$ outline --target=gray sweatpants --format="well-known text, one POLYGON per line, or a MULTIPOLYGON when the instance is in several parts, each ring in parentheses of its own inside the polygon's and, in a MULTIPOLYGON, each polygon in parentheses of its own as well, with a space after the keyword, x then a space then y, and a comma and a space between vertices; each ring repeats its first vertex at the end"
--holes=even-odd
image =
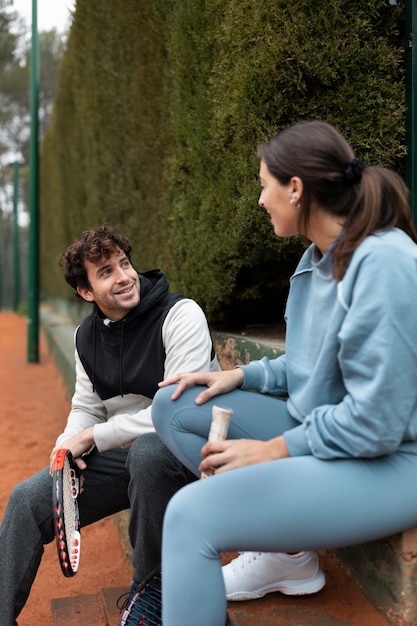
MULTIPOLYGON (((176 491, 195 478, 170 452, 154 432, 139 437, 129 450, 117 449, 101 453, 95 450, 86 458, 87 469, 82 472, 85 478, 83 492, 79 498, 81 526, 85 526, 114 513, 130 508, 129 538, 134 549, 133 560, 133 579, 139 581, 160 563, 162 525, 166 504, 176 491)), ((43 545, 54 540, 52 500, 52 485, 48 467, 16 486, 11 492, 0 530, 0 626, 13 626, 28 597, 44 552, 43 545)), ((59 565, 57 560, 57 575, 59 572, 59 565)))

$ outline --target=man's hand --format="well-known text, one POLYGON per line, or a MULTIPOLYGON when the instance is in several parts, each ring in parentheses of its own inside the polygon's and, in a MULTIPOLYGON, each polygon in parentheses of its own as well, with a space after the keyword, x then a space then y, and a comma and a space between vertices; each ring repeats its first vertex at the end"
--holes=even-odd
POLYGON ((88 467, 82 457, 82 455, 90 450, 94 444, 93 430, 93 426, 90 426, 72 437, 66 440, 59 445, 54 447, 50 456, 50 472, 51 474, 57 450, 61 448, 65 448, 70 450, 79 469, 82 470, 88 467))
POLYGON ((172 395, 172 400, 178 399, 186 388, 195 385, 206 385, 208 388, 200 393, 196 398, 196 404, 203 404, 214 396, 229 392, 242 385, 244 378, 243 371, 239 368, 215 372, 182 373, 174 375, 159 383, 159 387, 164 387, 175 383, 179 383, 172 395))
POLYGON ((201 450, 201 455, 203 459, 198 469, 202 472, 215 469, 215 474, 217 474, 234 469, 265 462, 285 458, 290 456, 282 435, 273 439, 266 441, 242 439, 211 442, 206 443, 201 450))

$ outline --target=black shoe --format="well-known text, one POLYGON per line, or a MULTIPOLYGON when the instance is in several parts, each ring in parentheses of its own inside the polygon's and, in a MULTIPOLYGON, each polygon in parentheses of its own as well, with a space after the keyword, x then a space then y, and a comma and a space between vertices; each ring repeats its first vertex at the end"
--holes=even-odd
POLYGON ((125 610, 120 621, 119 626, 162 626, 162 615, 161 575, 159 571, 158 573, 147 579, 143 583, 137 587, 137 591, 133 595, 128 598, 131 600, 124 605, 125 610))

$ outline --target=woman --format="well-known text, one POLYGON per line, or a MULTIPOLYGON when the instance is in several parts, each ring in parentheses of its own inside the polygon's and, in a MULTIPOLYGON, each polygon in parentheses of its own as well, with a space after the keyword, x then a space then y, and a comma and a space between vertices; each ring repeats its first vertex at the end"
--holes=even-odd
POLYGON ((294 554, 364 542, 395 533, 417 524, 417 499, 414 495, 417 472, 417 323, 417 236, 410 217, 407 189, 399 176, 387 169, 369 166, 355 158, 351 147, 331 125, 320 121, 297 123, 260 148, 260 205, 269 213, 277 237, 300 235, 311 242, 291 279, 286 312, 286 354, 274 360, 263 359, 232 370, 215 373, 179 374, 162 382, 152 408, 155 429, 174 454, 195 473, 215 467, 215 476, 182 488, 170 502, 165 516, 163 540, 163 626, 224 626, 226 619, 226 599, 219 552, 238 550, 294 554), (213 403, 229 407, 234 411, 227 442, 207 443, 213 403))

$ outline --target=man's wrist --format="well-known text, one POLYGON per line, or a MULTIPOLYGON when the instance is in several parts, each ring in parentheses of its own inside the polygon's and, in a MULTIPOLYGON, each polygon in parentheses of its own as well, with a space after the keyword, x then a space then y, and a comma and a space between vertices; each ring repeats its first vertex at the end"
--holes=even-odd
POLYGON ((89 448, 96 444, 95 443, 94 436, 94 426, 90 426, 83 430, 83 438, 84 442, 88 445, 88 449, 89 448))

